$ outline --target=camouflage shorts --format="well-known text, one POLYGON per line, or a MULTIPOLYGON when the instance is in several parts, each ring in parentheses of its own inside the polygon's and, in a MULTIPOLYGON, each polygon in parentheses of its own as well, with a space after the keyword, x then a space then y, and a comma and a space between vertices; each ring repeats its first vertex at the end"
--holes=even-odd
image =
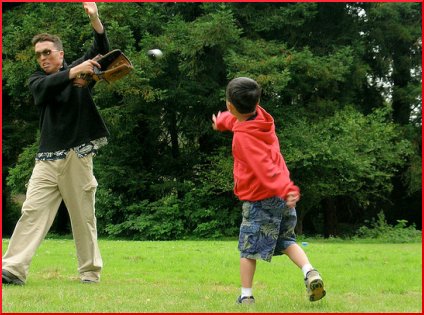
POLYGON ((296 239, 294 231, 297 220, 296 211, 294 208, 290 209, 286 207, 285 201, 278 197, 274 197, 254 202, 243 202, 243 219, 240 227, 240 231, 238 248, 241 252, 240 256, 243 258, 258 259, 262 259, 266 261, 271 261, 272 256, 282 255, 283 250, 295 243, 296 239))

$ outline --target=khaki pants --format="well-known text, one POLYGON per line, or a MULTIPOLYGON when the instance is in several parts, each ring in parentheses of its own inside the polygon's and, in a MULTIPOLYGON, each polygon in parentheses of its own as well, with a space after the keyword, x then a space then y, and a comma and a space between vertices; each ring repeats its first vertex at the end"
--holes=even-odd
POLYGON ((2 268, 19 277, 22 281, 26 281, 31 261, 37 249, 51 227, 61 202, 63 200, 69 212, 78 260, 78 270, 81 280, 88 280, 99 281, 102 262, 97 240, 97 231, 94 205, 97 182, 93 174, 92 154, 79 159, 72 149, 65 159, 50 161, 36 161, 28 186, 26 198, 22 208, 22 215, 17 224, 10 240, 9 247, 2 260, 2 268))

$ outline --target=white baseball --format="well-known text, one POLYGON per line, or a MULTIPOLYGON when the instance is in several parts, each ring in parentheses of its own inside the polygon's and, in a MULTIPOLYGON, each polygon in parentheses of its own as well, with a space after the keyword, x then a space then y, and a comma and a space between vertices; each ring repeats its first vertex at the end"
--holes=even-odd
POLYGON ((159 59, 163 57, 163 52, 159 49, 151 49, 153 50, 149 50, 147 54, 148 54, 148 56, 155 59, 159 59))

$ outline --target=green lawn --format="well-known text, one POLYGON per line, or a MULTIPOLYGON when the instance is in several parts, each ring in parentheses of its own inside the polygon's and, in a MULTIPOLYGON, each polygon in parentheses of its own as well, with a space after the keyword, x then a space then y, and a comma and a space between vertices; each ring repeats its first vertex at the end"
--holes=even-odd
MULTIPOLYGON (((401 244, 371 244, 354 242, 309 241, 309 245, 304 248, 313 264, 322 274, 328 294, 323 300, 313 303, 307 300, 301 272, 285 256, 275 257, 271 263, 262 262, 258 263, 254 284, 255 306, 242 306, 234 304, 240 290, 239 277, 239 255, 236 241, 193 241, 147 242, 99 240, 104 264, 101 284, 82 284, 78 282, 75 250, 73 240, 46 239, 42 244, 33 260, 27 284, 23 287, 3 286, 2 302, 3 312, 241 312, 418 312, 422 311, 422 252, 421 243, 401 244)), ((3 240, 3 253, 7 248, 8 240, 3 240)))

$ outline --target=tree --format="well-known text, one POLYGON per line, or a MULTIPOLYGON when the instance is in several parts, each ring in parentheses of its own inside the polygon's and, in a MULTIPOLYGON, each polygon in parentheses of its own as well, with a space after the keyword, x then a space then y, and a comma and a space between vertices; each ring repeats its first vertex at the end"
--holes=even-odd
MULTIPOLYGON (((337 201, 341 198, 352 201, 363 208, 368 209, 374 204, 385 197, 392 189, 391 178, 396 170, 413 151, 410 142, 400 137, 399 128, 394 124, 386 121, 391 112, 387 109, 379 109, 366 116, 349 107, 314 124, 302 118, 296 125, 290 123, 282 130, 280 138, 285 139, 284 149, 293 177, 297 179, 302 189, 303 200, 299 205, 302 219, 309 214, 315 217, 322 212, 325 226, 321 232, 327 237, 331 235, 338 235, 338 217, 346 217, 340 212, 349 210, 345 207, 341 209, 332 209, 338 207, 337 201)), ((357 209, 352 215, 351 223, 360 223, 355 220, 364 217, 357 209)))
MULTIPOLYGON (((392 210, 406 192, 413 208, 411 218, 419 224, 421 215, 419 190, 421 169, 420 63, 417 57, 421 54, 419 5, 412 3, 379 4, 375 3, 97 3, 113 49, 122 49, 134 64, 134 71, 125 79, 110 85, 100 81, 94 89, 94 98, 111 132, 108 145, 101 149, 94 161, 99 184, 96 207, 100 234, 144 239, 171 239, 192 236, 197 237, 235 235, 240 221, 239 202, 232 193, 231 134, 215 134, 211 128, 211 114, 225 109, 225 86, 232 77, 243 75, 256 79, 264 89, 261 103, 275 118, 282 150, 294 180, 302 189, 302 200, 299 204, 299 231, 332 235, 339 233, 338 223, 358 223, 384 208, 387 219, 405 219, 406 213, 392 210), (161 48, 165 57, 153 63, 145 53, 151 48, 161 48), (395 188, 392 180, 397 174, 406 184, 395 188), (391 190, 398 194, 388 199, 391 190)), ((79 3, 24 3, 3 12, 3 176, 7 181, 3 195, 22 191, 31 171, 36 143, 37 111, 28 92, 26 80, 36 66, 29 43, 32 35, 41 31, 58 33, 63 41, 68 62, 80 55, 91 42, 91 30, 79 3)), ((5 213, 12 208, 6 203, 5 213)))

